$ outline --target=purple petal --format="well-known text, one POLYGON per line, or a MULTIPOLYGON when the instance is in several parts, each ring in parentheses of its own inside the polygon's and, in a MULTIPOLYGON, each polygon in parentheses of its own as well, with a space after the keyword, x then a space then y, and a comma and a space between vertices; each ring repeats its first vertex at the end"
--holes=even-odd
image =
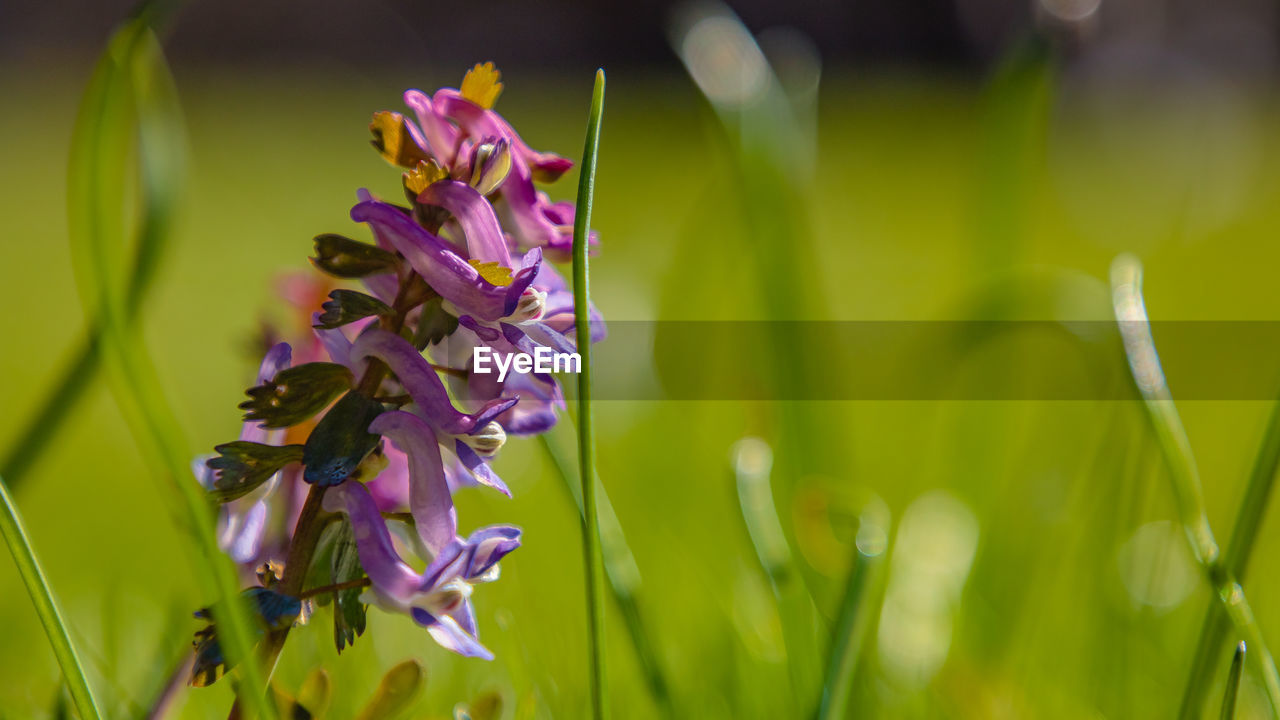
MULTIPOLYGON (((329 329, 313 328, 314 334, 324 347, 331 361, 345 366, 357 374, 361 371, 351 359, 351 342, 343 332, 337 328, 329 329)), ((318 323, 319 313, 314 313, 312 320, 313 325, 318 323)))
POLYGON ((481 576, 508 554, 519 547, 522 532, 520 528, 508 525, 495 525, 480 529, 471 534, 466 542, 469 552, 469 562, 464 576, 468 581, 481 576))
POLYGON ((409 478, 409 505, 419 537, 433 555, 437 555, 457 536, 457 522, 456 511, 446 482, 437 440, 433 430, 422 420, 409 412, 394 411, 381 414, 369 427, 370 432, 386 436, 408 456, 409 478))
POLYGON ((442 180, 427 187, 418 197, 419 202, 443 207, 450 212, 462 227, 471 259, 483 262, 498 262, 501 267, 512 268, 512 262, 504 235, 491 205, 479 192, 465 183, 451 180, 442 180))
POLYGON ((546 346, 560 353, 576 353, 578 348, 563 335, 543 322, 537 321, 531 321, 520 324, 519 329, 532 340, 541 345, 546 346))
POLYGON ((453 618, 444 616, 438 618, 419 608, 412 608, 411 614, 416 623, 426 628, 434 640, 444 648, 463 656, 492 660, 494 656, 474 637, 461 628, 453 618))
POLYGON ((389 532, 373 498, 363 484, 358 482, 348 482, 329 489, 324 498, 324 508, 331 512, 345 511, 353 529, 361 565, 371 580, 376 591, 402 605, 410 603, 422 584, 422 578, 400 559, 394 548, 389 532))
POLYGON ((257 384, 261 385, 270 382, 279 371, 289 367, 291 363, 292 349, 288 343, 281 342, 275 345, 267 351, 261 363, 257 377, 257 384))
MULTIPOLYGON (((516 305, 507 310, 511 290, 517 283, 507 287, 495 286, 484 280, 475 268, 449 247, 446 242, 423 228, 395 207, 379 201, 360 202, 351 211, 352 220, 369 223, 378 237, 387 241, 407 259, 411 265, 433 289, 460 309, 486 320, 496 320, 509 314, 516 305)), ((520 293, 533 280, 530 276, 519 289, 520 293)))
POLYGON ((403 98, 405 104, 414 110, 418 123, 427 142, 428 148, 438 163, 445 167, 451 166, 454 161, 454 149, 457 143, 458 131, 451 123, 437 113, 430 98, 419 90, 409 90, 404 93, 403 98))
MULTIPOLYGON (((230 532, 224 548, 228 554, 236 563, 243 564, 249 563, 257 558, 262 544, 267 516, 268 507, 264 501, 260 500, 253 504, 228 525, 230 532)), ((230 512, 232 508, 224 508, 224 512, 230 512)))
POLYGON ((511 492, 506 484, 493 471, 486 461, 482 458, 468 445, 460 439, 455 441, 455 451, 460 463, 466 470, 480 484, 493 488, 510 497, 511 492))

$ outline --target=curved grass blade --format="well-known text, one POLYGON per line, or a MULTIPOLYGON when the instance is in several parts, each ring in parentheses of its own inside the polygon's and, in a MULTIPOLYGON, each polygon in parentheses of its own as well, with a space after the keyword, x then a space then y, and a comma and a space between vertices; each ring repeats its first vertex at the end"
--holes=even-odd
MULTIPOLYGON (((1142 295, 1142 267, 1136 257, 1122 254, 1114 260, 1111 271, 1114 312, 1135 384, 1143 399, 1171 476, 1177 510, 1193 552, 1214 592, 1222 603, 1229 619, 1241 636, 1255 648, 1261 668, 1264 686, 1273 714, 1280 717, 1280 676, 1242 588, 1231 569, 1224 564, 1207 518, 1198 468, 1185 431, 1160 364, 1142 295)), ((1208 682, 1203 676, 1192 677, 1194 683, 1208 682)))
MULTIPOLYGON (((93 318, 80 345, 73 350, 66 365, 44 395, 33 418, 9 445, 0 468, 0 474, 8 479, 10 488, 15 491, 21 486, 28 472, 73 413, 102 367, 102 319, 93 318)), ((165 244, 162 233, 146 233, 139 237, 134 250, 124 309, 125 319, 131 323, 136 317, 153 284, 163 260, 165 244)), ((151 145, 169 148, 166 153, 151 153, 152 162, 182 164, 184 156, 181 115, 171 115, 166 122, 151 122, 145 131, 151 145)), ((151 27, 159 27, 166 15, 176 7, 176 2, 143 3, 138 12, 151 27)), ((169 193, 167 186, 149 190, 169 193)), ((146 123, 150 113, 143 113, 139 120, 146 123)))
POLYGON ((605 76, 602 68, 596 74, 589 114, 577 195, 572 259, 575 326, 580 340, 578 350, 581 357, 581 371, 578 378, 578 429, 579 461, 583 503, 583 544, 589 629, 589 651, 591 702, 595 720, 607 717, 607 683, 604 654, 604 608, 603 563, 595 483, 593 414, 591 404, 592 356, 590 344, 588 242, 605 88, 605 76))
POLYGON ((1241 679, 1246 651, 1246 642, 1240 641, 1236 648, 1230 668, 1225 689, 1220 716, 1221 720, 1234 720, 1238 692, 1241 679))
MULTIPOLYGON (((171 78, 149 24, 151 6, 147 6, 113 35, 84 95, 72 141, 68 212, 73 261, 86 319, 101 321, 103 350, 114 396, 148 462, 167 480, 179 526, 190 530, 199 546, 198 578, 207 594, 236 598, 239 586, 233 568, 216 545, 211 508, 196 483, 187 480, 188 447, 159 386, 138 328, 129 321, 119 259, 126 237, 123 190, 136 123, 141 180, 141 215, 137 229, 139 247, 163 244, 168 233, 174 197, 178 193, 182 154, 179 111, 171 78)), ((250 620, 238 603, 216 603, 221 638, 228 656, 241 665, 248 704, 260 717, 275 717, 261 690, 266 686, 251 650, 250 620)))
MULTIPOLYGON (((636 562, 606 491, 597 476, 595 480, 598 498, 603 565, 610 589, 626 626, 651 694, 659 708, 669 717, 674 717, 668 682, 664 670, 655 653, 651 639, 652 635, 642 612, 638 597, 642 582, 636 562)), ((556 442, 554 429, 539 436, 547 454, 580 513, 584 512, 580 485, 575 471, 556 442)))
POLYGON ((816 616, 812 599, 804 585, 779 519, 770 478, 773 468, 773 452, 769 445, 759 438, 748 437, 739 441, 732 451, 732 463, 741 510, 751 541, 774 595, 781 624, 793 699, 796 705, 811 708, 817 689, 819 651, 816 646, 813 620, 816 616))
POLYGON ((888 509, 877 499, 868 505, 861 514, 850 571, 838 618, 835 638, 832 646, 818 714, 819 720, 833 720, 846 717, 853 683, 856 677, 858 663, 874 611, 878 608, 871 602, 883 565, 884 553, 888 543, 888 509))
POLYGON ((0 478, 0 530, 11 553, 49 640, 78 713, 83 720, 96 720, 102 716, 98 702, 86 678, 77 652, 70 638, 66 623, 34 551, 18 510, 2 478, 0 478))
MULTIPOLYGON (((1244 581, 1252 551, 1280 466, 1280 400, 1274 404, 1260 448, 1238 508, 1230 539, 1224 554, 1223 564, 1240 582, 1244 581)), ((1213 603, 1206 610, 1184 693, 1179 717, 1185 720, 1195 717, 1203 706, 1211 681, 1215 659, 1227 636, 1229 625, 1227 618, 1213 603)))

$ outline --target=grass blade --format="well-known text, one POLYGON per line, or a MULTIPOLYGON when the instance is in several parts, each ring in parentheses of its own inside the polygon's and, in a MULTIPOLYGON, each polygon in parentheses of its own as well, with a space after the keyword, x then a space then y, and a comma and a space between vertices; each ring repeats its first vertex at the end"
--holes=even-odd
MULTIPOLYGON (((1171 476, 1177 510, 1193 552, 1214 592, 1218 597, 1235 629, 1256 651, 1268 700, 1274 715, 1280 716, 1280 676, 1242 588, 1231 569, 1224 564, 1207 518, 1199 473, 1186 433, 1173 400, 1156 351, 1142 294, 1142 270, 1140 262, 1132 255, 1120 255, 1113 263, 1111 272, 1114 311, 1135 384, 1143 399, 1171 476)), ((1190 678, 1193 684, 1206 683, 1205 674, 1190 678)))
MULTIPOLYGON (((626 626, 650 692, 659 708, 669 717, 674 716, 668 682, 651 640, 652 634, 642 613, 638 595, 641 588, 641 579, 636 562, 606 491, 597 476, 595 480, 604 570, 611 592, 626 626)), ((553 437, 554 430, 538 435, 547 454, 580 513, 584 512, 581 490, 577 475, 553 437)))
POLYGON ((883 562, 884 552, 888 543, 888 509, 876 499, 861 513, 851 567, 837 622, 836 634, 832 646, 818 714, 819 720, 835 720, 846 717, 853 682, 856 677, 858 661, 876 606, 870 602, 883 562))
MULTIPOLYGON (((1236 515, 1231 537, 1224 554, 1224 565, 1242 583, 1246 575, 1250 557, 1280 466, 1280 402, 1276 402, 1273 407, 1264 436, 1236 515)), ((1211 680, 1215 659, 1226 638, 1230 622, 1212 602, 1206 610, 1180 710, 1180 718, 1187 720, 1196 716, 1203 705, 1211 680)))
POLYGON ((817 661, 819 654, 815 643, 814 626, 810 621, 815 615, 812 599, 803 583, 782 527, 774 501, 770 477, 773 470, 773 453, 769 445, 759 438, 750 437, 739 440, 732 452, 733 471, 744 521, 761 566, 773 591, 782 628, 793 700, 796 705, 811 708, 816 691, 817 661))
POLYGON ((2 478, 0 478, 0 531, 8 546, 52 647, 79 715, 83 720, 96 720, 102 716, 97 701, 86 678, 77 652, 70 638, 67 626, 43 571, 37 559, 18 510, 2 478))
MULTIPOLYGON (((200 549, 197 576, 209 596, 237 597, 239 589, 235 571, 216 545, 211 507, 187 470, 189 450, 160 388, 137 326, 129 321, 119 259, 126 235, 123 191, 136 124, 141 175, 141 215, 137 229, 138 246, 159 248, 166 240, 181 172, 180 114, 171 80, 150 26, 154 6, 148 4, 112 37, 84 96, 73 137, 69 178, 69 229, 77 281, 87 320, 101 320, 103 349, 114 396, 150 464, 169 481, 180 526, 190 530, 200 549)), ((250 622, 239 602, 215 603, 220 638, 230 659, 239 660, 250 707, 261 717, 274 717, 273 709, 259 691, 266 686, 252 652, 250 622)))
POLYGON ((596 74, 581 165, 576 207, 572 256, 575 325, 579 339, 578 351, 581 356, 581 372, 578 378, 578 426, 579 462, 583 504, 583 539, 589 631, 592 710, 596 720, 606 717, 607 682, 604 655, 604 609, 603 564, 598 511, 595 488, 594 433, 591 403, 591 381, 592 377, 589 308, 588 232, 590 224, 605 87, 605 75, 601 68, 596 74))
POLYGON ((1233 720, 1235 714, 1236 702, 1242 674, 1244 660, 1246 653, 1246 643, 1242 640, 1235 650, 1229 672, 1220 715, 1221 720, 1233 720))

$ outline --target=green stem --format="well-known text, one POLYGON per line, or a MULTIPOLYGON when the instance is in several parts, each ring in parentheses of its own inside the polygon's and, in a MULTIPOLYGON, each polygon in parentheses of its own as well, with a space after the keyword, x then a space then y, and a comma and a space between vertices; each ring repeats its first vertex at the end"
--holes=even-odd
POLYGON ((572 255, 575 324, 582 369, 578 378, 578 430, 580 475, 584 508, 582 529, 588 618, 591 707, 596 720, 607 717, 607 684, 604 653, 604 606, 603 563, 595 485, 594 434, 591 400, 591 380, 592 376, 589 307, 588 241, 605 86, 605 73, 600 69, 596 74, 579 177, 572 255))
MULTIPOLYGON (((1123 254, 1113 262, 1111 274, 1114 311, 1135 384, 1142 397, 1170 473, 1178 513, 1189 543, 1213 591, 1223 605, 1228 618, 1239 634, 1255 649, 1267 698, 1274 716, 1280 717, 1280 676, 1252 610, 1232 568, 1224 563, 1207 518, 1200 476, 1190 444, 1160 364, 1142 295, 1142 267, 1135 257, 1123 254)), ((1196 676, 1194 683, 1207 682, 1203 676, 1196 676)))
POLYGON ((0 530, 9 548, 60 666, 73 701, 82 720, 96 720, 102 716, 98 703, 84 674, 79 657, 71 641, 64 618, 38 560, 18 510, 2 478, 0 478, 0 530))
MULTIPOLYGON (((605 574, 613 597, 626 627, 655 703, 667 717, 674 717, 668 682, 651 640, 652 634, 643 614, 638 595, 641 588, 641 579, 634 556, 627 542, 608 495, 597 476, 594 481, 597 489, 602 551, 605 574)), ((542 445, 581 515, 584 511, 581 489, 576 473, 553 438, 553 431, 539 435, 542 445)))

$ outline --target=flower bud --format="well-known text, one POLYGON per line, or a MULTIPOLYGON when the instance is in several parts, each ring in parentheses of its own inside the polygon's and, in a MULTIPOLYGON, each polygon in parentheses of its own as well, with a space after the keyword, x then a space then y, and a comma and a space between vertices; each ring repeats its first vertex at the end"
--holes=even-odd
POLYGON ((493 457, 505 443, 507 438, 505 431, 497 421, 491 421, 481 430, 475 434, 460 436, 463 441, 482 457, 493 457))
POLYGON ((506 178, 512 168, 512 157, 509 143, 504 139, 500 139, 495 143, 482 143, 476 146, 472 152, 469 164, 471 175, 468 183, 484 196, 495 191, 506 178))

